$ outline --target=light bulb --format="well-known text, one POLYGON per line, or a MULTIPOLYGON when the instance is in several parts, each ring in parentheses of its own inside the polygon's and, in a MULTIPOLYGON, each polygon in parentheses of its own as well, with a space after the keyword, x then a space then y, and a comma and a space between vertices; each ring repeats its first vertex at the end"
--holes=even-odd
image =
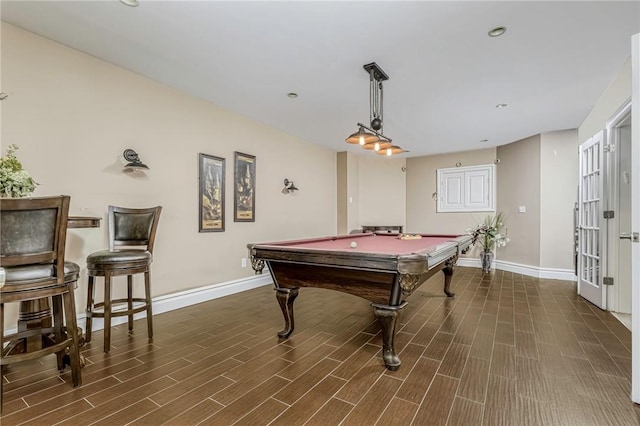
POLYGON ((365 143, 365 139, 363 135, 362 134, 359 138, 359 143, 362 147, 365 143))
POLYGON ((380 146, 379 142, 376 142, 374 147, 375 151, 379 151, 380 150, 380 146))
POLYGON ((387 156, 391 156, 392 154, 392 149, 390 148, 388 148, 386 154, 387 156))

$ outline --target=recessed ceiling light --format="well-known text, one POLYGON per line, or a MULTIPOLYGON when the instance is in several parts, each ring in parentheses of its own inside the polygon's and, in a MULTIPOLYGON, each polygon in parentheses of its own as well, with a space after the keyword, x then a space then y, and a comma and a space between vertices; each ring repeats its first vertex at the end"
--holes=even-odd
POLYGON ((497 104, 496 107, 497 108, 505 108, 509 105, 505 103, 499 103, 501 104, 497 104))
POLYGON ((121 3, 127 6, 132 7, 138 7, 139 5, 139 1, 137 0, 119 0, 121 3))
POLYGON ((291 92, 287 94, 288 97, 293 99, 298 97, 298 94, 294 92, 291 92))
POLYGON ((506 32, 506 27, 502 26, 501 26, 494 28, 489 31, 488 34, 491 37, 498 37, 502 35, 506 32))

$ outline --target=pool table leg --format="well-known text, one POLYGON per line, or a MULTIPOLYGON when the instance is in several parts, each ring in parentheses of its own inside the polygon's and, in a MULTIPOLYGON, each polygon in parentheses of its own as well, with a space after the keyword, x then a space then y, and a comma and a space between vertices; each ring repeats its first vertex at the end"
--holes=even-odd
POLYGON ((294 322, 293 303, 298 295, 298 288, 276 288, 276 296, 284 317, 285 323, 285 328, 281 331, 277 333, 280 338, 287 338, 294 332, 294 322))
POLYGON ((371 305, 382 327, 382 335, 383 339, 382 350, 382 355, 386 368, 392 371, 396 371, 400 367, 401 362, 395 351, 395 334, 398 312, 406 306, 408 302, 404 302, 398 306, 391 306, 372 303, 371 305))
POLYGON ((445 266, 442 270, 444 277, 444 291, 448 297, 452 297, 456 294, 450 291, 450 286, 454 270, 455 265, 457 260, 457 255, 453 258, 449 259, 445 262, 445 266))

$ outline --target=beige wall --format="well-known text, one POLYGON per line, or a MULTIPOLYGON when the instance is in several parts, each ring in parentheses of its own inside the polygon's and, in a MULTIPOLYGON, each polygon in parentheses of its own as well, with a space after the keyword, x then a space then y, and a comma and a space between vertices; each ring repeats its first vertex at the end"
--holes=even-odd
POLYGON ((347 224, 347 232, 361 228, 359 200, 360 200, 359 163, 359 157, 348 152, 347 159, 347 168, 348 166, 347 174, 348 178, 347 180, 348 210, 349 214, 347 224))
POLYGON ((492 164, 496 158, 496 148, 430 156, 407 158, 406 184, 407 188, 407 232, 437 233, 464 233, 466 229, 482 222, 486 213, 436 213, 437 201, 431 195, 437 191, 437 169, 454 167, 459 161, 464 166, 469 166, 485 164, 492 164))
POLYGON ((347 234, 352 231, 360 229, 359 206, 360 195, 359 186, 359 158, 353 154, 345 151, 337 153, 337 166, 338 180, 337 184, 338 198, 338 221, 337 234, 347 234))
POLYGON ((540 183, 540 267, 573 270, 574 236, 574 219, 573 214, 574 204, 577 200, 578 174, 578 144, 577 129, 559 132, 545 133, 540 136, 540 166, 541 170, 540 183))
POLYGON ((338 152, 336 155, 337 189, 337 234, 344 234, 348 233, 348 225, 347 225, 349 216, 348 205, 348 169, 347 160, 348 152, 338 152))
POLYGON ((359 158, 359 211, 360 225, 400 225, 404 226, 406 214, 406 190, 405 173, 402 169, 407 161, 403 158, 393 158, 381 157, 372 153, 367 153, 359 158))
POLYGON ((631 59, 629 58, 622 67, 606 90, 605 90, 578 129, 578 139, 579 143, 583 143, 601 130, 606 127, 606 123, 611 117, 631 96, 631 59))
POLYGON ((497 210, 503 212, 506 216, 506 230, 511 241, 504 247, 497 250, 496 257, 503 261, 511 262, 523 265, 540 266, 540 198, 541 194, 540 183, 540 134, 513 143, 497 147, 497 157, 501 160, 497 167, 497 210), (526 213, 519 213, 519 206, 525 206, 526 213))
MULTIPOLYGON (((105 216, 109 204, 136 207, 162 205, 163 209, 158 231, 153 269, 153 295, 157 296, 182 290, 252 276, 251 268, 241 268, 241 258, 246 257, 246 243, 336 234, 336 154, 332 151, 233 113, 72 49, 3 23, 2 28, 2 88, 10 97, 2 103, 2 148, 11 143, 19 145, 18 155, 25 167, 40 184, 34 195, 70 194, 71 213, 105 216), (226 231, 219 233, 198 233, 198 152, 226 158, 226 231), (233 160, 234 150, 254 155, 257 159, 256 218, 255 223, 233 223, 233 160), (122 173, 124 148, 134 148, 151 170, 138 174, 122 173), (281 193, 284 178, 292 179, 300 190, 287 196, 281 193)), ((80 308, 86 301, 85 258, 90 252, 107 247, 107 228, 104 220, 101 229, 69 230, 68 257, 84 267, 76 300, 80 308)))

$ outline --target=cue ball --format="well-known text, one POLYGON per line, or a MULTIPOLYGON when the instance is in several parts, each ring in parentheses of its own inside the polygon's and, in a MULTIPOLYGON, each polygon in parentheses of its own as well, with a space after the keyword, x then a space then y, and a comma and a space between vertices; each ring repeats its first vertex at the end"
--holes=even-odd
POLYGON ((357 243, 354 241, 353 240, 350 244, 350 245, 352 248, 356 248, 357 247, 357 243))

